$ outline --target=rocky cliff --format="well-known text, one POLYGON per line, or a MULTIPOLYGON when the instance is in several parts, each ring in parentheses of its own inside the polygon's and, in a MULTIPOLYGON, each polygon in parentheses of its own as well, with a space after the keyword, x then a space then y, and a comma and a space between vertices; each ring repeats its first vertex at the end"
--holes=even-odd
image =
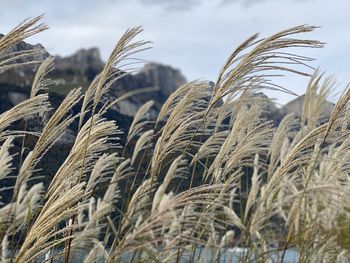
MULTIPOLYGON (((168 66, 152 63, 146 65, 135 74, 129 74, 115 82, 108 94, 104 94, 104 99, 108 99, 113 100, 131 90, 140 89, 147 87, 158 87, 159 90, 151 93, 143 94, 139 96, 136 95, 108 110, 104 117, 110 120, 115 120, 119 128, 124 133, 120 135, 123 144, 134 114, 142 104, 151 99, 155 101, 154 111, 158 111, 169 95, 180 85, 184 84, 186 80, 179 71, 168 66)), ((56 81, 55 85, 49 89, 49 100, 53 110, 57 109, 67 92, 74 88, 81 87, 85 89, 89 86, 92 80, 100 73, 104 66, 104 63, 100 57, 99 51, 95 48, 83 49, 68 57, 55 56, 55 68, 50 74, 50 78, 56 81)), ((4 72, 0 74, 0 114, 25 100, 29 97, 33 80, 39 65, 28 65, 4 72)), ((63 162, 68 154, 75 140, 77 133, 77 121, 69 127, 58 141, 53 146, 50 150, 51 154, 46 154, 38 167, 40 171, 39 173, 47 178, 51 178, 54 173, 63 162)), ((49 116, 36 116, 28 120, 16 122, 12 128, 15 130, 40 131, 49 116)), ((24 157, 33 148, 38 138, 34 136, 27 135, 25 139, 19 138, 15 140, 13 150, 19 152, 24 141, 24 157)), ((31 45, 25 42, 21 42, 12 48, 13 52, 36 49, 45 49, 40 45, 31 45)), ((42 60, 50 55, 46 52, 42 52, 41 57, 27 57, 25 61, 42 60)), ((71 114, 74 115, 80 112, 80 105, 76 105, 72 110, 71 114)), ((13 185, 5 180, 0 182, 0 188, 5 185, 13 185)), ((14 163, 17 167, 20 161, 16 155, 14 163)))
MULTIPOLYGON (((155 100, 153 111, 157 113, 170 94, 179 86, 187 82, 180 71, 169 66, 154 63, 150 63, 141 68, 137 73, 124 76, 114 83, 108 94, 104 94, 103 99, 113 100, 130 91, 150 87, 157 87, 158 91, 133 96, 112 107, 105 116, 108 120, 115 120, 125 135, 121 135, 122 144, 133 117, 140 106, 149 100, 155 100)), ((91 82, 104 67, 104 63, 100 57, 98 49, 93 48, 80 50, 71 56, 65 57, 55 57, 55 69, 50 73, 50 77, 57 82, 49 91, 49 100, 54 110, 59 106, 67 92, 77 87, 87 88, 91 82)), ((0 114, 29 97, 32 82, 38 66, 31 65, 8 71, 0 75, 0 114)), ((66 158, 75 140, 77 131, 77 123, 73 123, 49 151, 53 154, 47 154, 40 163, 41 173, 49 179, 66 158)), ((273 121, 276 127, 285 115, 292 112, 300 117, 305 96, 300 96, 280 109, 276 107, 273 101, 261 92, 252 94, 247 99, 247 106, 251 106, 257 103, 263 103, 263 118, 273 121)), ((15 129, 21 130, 25 128, 34 131, 40 131, 44 124, 42 119, 36 117, 29 120, 16 123, 15 129)), ((35 49, 43 49, 42 45, 31 45, 21 41, 12 51, 17 51, 35 49)), ((24 155, 28 153, 35 145, 37 137, 27 135, 25 139, 24 155)), ((22 137, 15 142, 15 151, 19 152, 23 142, 22 137)), ((329 114, 334 105, 328 102, 325 114, 329 114)), ((79 113, 79 105, 72 109, 71 115, 79 113)), ((43 52, 40 59, 44 59, 49 56, 48 52, 43 52)), ((131 141, 130 145, 136 143, 131 141)))
MULTIPOLYGON (((284 105, 280 110, 280 111, 282 115, 286 115, 290 113, 293 113, 300 117, 302 113, 303 109, 304 99, 305 101, 305 95, 302 95, 298 97, 284 105)), ((329 117, 334 107, 334 104, 330 102, 327 101, 323 107, 324 111, 323 112, 323 116, 327 117, 328 115, 329 117)))
MULTIPOLYGON (((179 86, 187 81, 180 71, 169 66, 153 63, 148 63, 136 73, 127 75, 115 82, 107 96, 112 99, 120 96, 131 90, 140 89, 148 87, 157 87, 158 91, 136 95, 118 104, 114 109, 125 115, 133 116, 141 105, 149 100, 153 99, 155 102, 154 111, 159 110, 161 106, 170 94, 179 86)), ((55 56, 55 68, 50 74, 50 78, 55 79, 55 84, 50 88, 49 92, 54 94, 63 96, 68 93, 71 89, 79 87, 87 89, 91 82, 103 69, 104 63, 97 48, 92 48, 88 49, 81 49, 74 54, 66 57, 55 56)), ((0 112, 4 111, 24 100, 28 98, 31 86, 37 66, 26 66, 0 74, 0 85, 1 89, 0 96, 0 112)), ((10 51, 18 51, 36 49, 45 49, 40 44, 36 45, 31 45, 25 42, 21 42, 10 51)), ((44 59, 50 55, 45 51, 39 59, 44 59)))
MULTIPOLYGON (((130 74, 121 78, 113 84, 109 93, 105 94, 106 98, 112 99, 120 96, 129 91, 150 87, 157 87, 158 91, 136 95, 119 103, 114 109, 125 115, 134 116, 140 106, 151 99, 155 101, 154 111, 158 111, 169 95, 178 87, 187 81, 180 71, 169 66, 153 63, 148 63, 135 74, 130 74)), ((52 92, 63 95, 73 88, 78 87, 87 88, 96 75, 102 71, 104 64, 100 57, 99 51, 95 48, 83 49, 68 57, 56 57, 55 62, 55 70, 51 73, 51 77, 57 80, 56 85, 51 88, 52 92)))

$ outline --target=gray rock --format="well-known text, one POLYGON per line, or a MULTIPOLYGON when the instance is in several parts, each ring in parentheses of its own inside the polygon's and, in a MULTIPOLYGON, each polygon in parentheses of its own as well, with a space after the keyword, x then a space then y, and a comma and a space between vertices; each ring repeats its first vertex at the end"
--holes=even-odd
POLYGON ((149 63, 144 66, 135 76, 139 81, 145 84, 145 86, 152 86, 159 87, 159 91, 165 96, 163 97, 168 97, 172 93, 180 86, 187 82, 185 78, 178 69, 175 69, 169 66, 164 65, 155 63, 149 63))
POLYGON ((131 116, 135 115, 140 106, 152 99, 155 103, 153 109, 155 114, 157 113, 170 94, 176 90, 180 86, 186 83, 186 80, 179 70, 172 68, 172 67, 154 63, 150 63, 145 65, 139 72, 133 75, 128 75, 118 80, 111 88, 110 97, 119 97, 129 91, 152 87, 158 88, 158 91, 149 92, 135 95, 125 100, 117 105, 118 108, 121 113, 131 116))
MULTIPOLYGON (((123 77, 118 80, 113 84, 109 93, 104 95, 103 101, 113 100, 129 91, 151 87, 156 87, 160 90, 154 92, 144 93, 136 95, 124 100, 113 108, 123 114, 130 116, 134 116, 141 105, 150 100, 155 100, 154 112, 159 111, 162 105, 173 91, 178 87, 186 82, 186 80, 179 70, 165 65, 154 63, 148 63, 135 74, 130 74, 123 77)), ((95 48, 89 49, 81 49, 71 56, 65 57, 56 56, 55 61, 55 69, 50 75, 52 79, 58 80, 55 87, 52 88, 51 91, 63 95, 67 94, 72 88, 80 87, 87 88, 95 77, 102 71, 104 64, 100 57, 99 51, 95 48)), ((122 74, 123 72, 118 73, 122 74)))
MULTIPOLYGON (((284 105, 280 110, 283 115, 286 115, 290 113, 294 113, 296 116, 300 117, 302 113, 303 109, 304 99, 305 101, 305 95, 302 95, 298 97, 284 105)), ((323 116, 327 118, 328 117, 329 117, 334 107, 334 104, 330 102, 327 101, 324 106, 323 109, 324 109, 323 116)))
MULTIPOLYGON (((25 57, 25 59, 21 59, 20 61, 39 61, 43 60, 49 56, 49 53, 45 51, 44 47, 40 44, 36 44, 32 45, 23 41, 20 41, 18 44, 13 46, 9 49, 8 49, 7 53, 20 52, 20 51, 33 50, 37 50, 44 51, 39 53, 34 56, 25 57)), ((5 36, 2 34, 0 34, 0 39, 5 36)), ((30 66, 30 68, 33 68, 33 66, 30 66)))
POLYGON ((55 68, 57 72, 62 71, 66 71, 77 72, 88 75, 88 70, 94 71, 94 76, 102 70, 104 66, 104 62, 101 60, 100 55, 98 48, 91 48, 89 49, 81 49, 77 51, 77 52, 70 56, 65 57, 57 56, 55 58, 55 68))
POLYGON ((302 95, 294 99, 286 104, 281 108, 281 112, 285 115, 289 114, 290 113, 295 113, 297 117, 298 116, 302 116, 301 115, 303 108, 304 101, 305 95, 302 95))

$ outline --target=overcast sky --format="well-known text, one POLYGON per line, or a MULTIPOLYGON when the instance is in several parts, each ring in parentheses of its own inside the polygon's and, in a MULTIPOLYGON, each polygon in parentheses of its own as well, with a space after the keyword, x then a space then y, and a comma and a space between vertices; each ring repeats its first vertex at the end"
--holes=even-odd
MULTIPOLYGON (((141 37, 145 40, 153 40, 153 49, 145 52, 141 57, 147 60, 168 64, 180 69, 188 80, 199 79, 215 80, 218 71, 231 51, 239 44, 253 33, 258 32, 265 36, 289 27, 304 24, 322 26, 316 32, 310 33, 306 37, 323 41, 327 43, 326 47, 321 50, 299 50, 300 54, 318 58, 312 65, 318 66, 329 74, 337 76, 338 84, 337 92, 341 92, 350 80, 350 14, 350 0, 344 0, 158 0, 24 0, 0 0, 0 32, 5 33, 25 18, 32 17, 45 13, 45 22, 50 26, 49 30, 31 38, 28 42, 35 43, 40 42, 52 54, 68 55, 74 53, 77 49, 95 46, 100 48, 103 59, 107 58, 116 41, 127 28, 134 26, 142 25, 145 29, 141 37)), ((289 75, 287 80, 282 82, 286 87, 299 94, 303 94, 308 79, 289 75)), ((284 94, 272 92, 268 95, 277 98, 279 103, 285 103, 293 98, 284 94)))

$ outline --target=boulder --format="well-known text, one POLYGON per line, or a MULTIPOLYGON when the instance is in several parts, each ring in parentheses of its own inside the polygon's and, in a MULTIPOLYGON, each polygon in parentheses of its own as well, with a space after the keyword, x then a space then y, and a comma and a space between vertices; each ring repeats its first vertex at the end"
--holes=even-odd
MULTIPOLYGON (((283 115, 286 115, 290 113, 294 113, 296 116, 301 117, 301 113, 302 114, 305 97, 305 95, 302 95, 284 105, 280 110, 283 115)), ((325 104, 323 107, 324 111, 323 112, 323 117, 328 118, 329 118, 332 111, 334 107, 334 104, 328 101, 327 100, 325 104)))

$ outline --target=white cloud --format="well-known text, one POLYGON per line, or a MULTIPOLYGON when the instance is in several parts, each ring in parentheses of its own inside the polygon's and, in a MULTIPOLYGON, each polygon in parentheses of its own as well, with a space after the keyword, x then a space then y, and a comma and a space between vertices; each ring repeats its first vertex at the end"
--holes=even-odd
POLYGON ((138 0, 143 4, 147 6, 148 5, 155 5, 167 9, 165 10, 174 11, 178 11, 189 10, 194 7, 202 4, 202 0, 179 0, 175 1, 171 0, 138 0))

